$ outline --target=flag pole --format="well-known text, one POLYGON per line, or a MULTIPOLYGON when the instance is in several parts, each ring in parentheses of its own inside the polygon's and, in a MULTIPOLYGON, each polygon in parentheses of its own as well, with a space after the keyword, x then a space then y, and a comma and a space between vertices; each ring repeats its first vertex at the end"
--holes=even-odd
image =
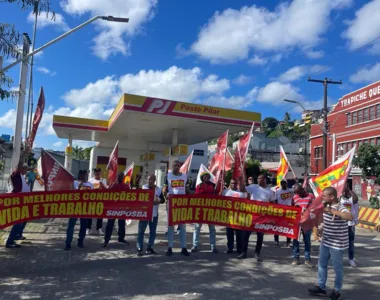
POLYGON ((291 165, 289 160, 288 159, 284 150, 282 146, 280 145, 281 150, 283 153, 287 163, 294 177, 295 180, 297 177, 295 174, 295 173, 291 165))
POLYGON ((221 185, 220 194, 221 196, 223 192, 224 182, 224 177, 225 167, 226 157, 228 149, 228 138, 229 130, 227 130, 226 139, 226 147, 224 156, 223 161, 221 173, 221 185))

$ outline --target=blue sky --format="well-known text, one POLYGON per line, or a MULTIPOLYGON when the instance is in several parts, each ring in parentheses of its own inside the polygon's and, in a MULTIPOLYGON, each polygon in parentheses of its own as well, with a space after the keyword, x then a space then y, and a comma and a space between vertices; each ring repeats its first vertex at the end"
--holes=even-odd
MULTIPOLYGON (((344 85, 330 85, 329 90, 329 103, 334 105, 342 95, 380 79, 380 42, 373 43, 363 48, 359 48, 380 36, 380 19, 376 14, 380 9, 380 0, 371 1, 335 0, 258 1, 238 0, 186 1, 134 0, 62 0, 53 2, 53 9, 57 14, 55 22, 42 13, 39 17, 36 43, 38 47, 95 15, 111 15, 130 18, 130 24, 111 23, 99 20, 47 49, 35 59, 34 88, 36 99, 40 86, 44 86, 46 98, 46 109, 36 141, 37 146, 46 148, 63 149, 67 141, 57 139, 51 126, 53 114, 107 119, 117 101, 124 92, 247 110, 261 112, 263 117, 272 116, 282 120, 285 112, 290 112, 293 118, 299 117, 300 107, 282 102, 283 98, 298 100, 307 108, 316 109, 322 107, 323 85, 307 82, 308 75, 320 79, 326 77, 343 81, 344 85)), ((23 11, 15 4, 0 3, 0 22, 15 24, 17 29, 32 36, 32 17, 29 11, 23 11)), ((13 134, 16 102, 11 100, 0 103, 0 133, 13 134)), ((8 72, 17 87, 19 66, 8 72)))

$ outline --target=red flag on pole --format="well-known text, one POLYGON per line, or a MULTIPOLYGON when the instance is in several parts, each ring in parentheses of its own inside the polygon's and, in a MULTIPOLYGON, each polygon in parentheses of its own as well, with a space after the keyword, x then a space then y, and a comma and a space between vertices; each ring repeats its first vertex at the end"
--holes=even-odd
POLYGON ((69 190, 73 189, 74 176, 69 172, 57 161, 46 151, 42 150, 41 154, 41 158, 42 176, 44 181, 45 191, 50 191, 69 190))
POLYGON ((188 173, 190 168, 193 156, 194 151, 194 149, 185 161, 181 167, 180 170, 181 173, 186 174, 188 173))
POLYGON ((247 134, 240 138, 237 144, 237 149, 235 149, 235 161, 233 173, 233 178, 238 179, 238 181, 241 177, 244 183, 245 181, 245 170, 244 168, 247 154, 249 149, 249 145, 253 130, 254 126, 253 123, 250 130, 247 134))
POLYGON ((32 149, 38 128, 42 118, 45 106, 45 99, 43 87, 41 87, 40 93, 36 109, 33 120, 33 125, 27 141, 30 149, 32 149))
POLYGON ((219 170, 225 169, 224 168, 224 167, 226 159, 227 148, 228 136, 228 130, 220 136, 217 142, 217 146, 216 149, 214 156, 213 156, 209 166, 209 169, 214 176, 216 176, 219 170))
POLYGON ((109 161, 107 166, 108 174, 108 184, 110 185, 116 182, 117 181, 118 165, 118 142, 120 141, 117 141, 113 150, 109 158, 109 161))
POLYGON ((132 164, 128 166, 124 172, 124 183, 128 185, 130 187, 131 187, 132 177, 133 176, 134 162, 132 164))

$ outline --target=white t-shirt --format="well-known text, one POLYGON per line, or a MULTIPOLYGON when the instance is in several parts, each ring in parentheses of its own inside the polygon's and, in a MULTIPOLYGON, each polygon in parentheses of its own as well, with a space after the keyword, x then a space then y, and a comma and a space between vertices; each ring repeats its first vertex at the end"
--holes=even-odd
POLYGON ((20 174, 22 182, 22 188, 21 192, 23 193, 30 192, 30 187, 26 182, 25 176, 21 174, 20 174))
POLYGON ((168 194, 181 195, 186 194, 187 175, 182 173, 177 174, 179 175, 174 175, 172 172, 168 172, 167 179, 165 183, 168 187, 168 194))
POLYGON ((247 192, 250 194, 250 199, 259 201, 266 202, 274 201, 275 198, 274 193, 269 187, 264 188, 260 186, 257 184, 252 184, 250 185, 245 187, 247 192))
POLYGON ((355 203, 354 205, 352 197, 347 198, 342 196, 341 196, 340 200, 340 204, 341 204, 349 211, 350 211, 354 218, 352 221, 348 221, 348 226, 354 226, 358 223, 358 219, 359 207, 358 203, 355 203))
POLYGON ((228 189, 226 193, 225 194, 226 197, 232 197, 241 198, 245 198, 245 194, 244 193, 237 190, 234 190, 228 189))
POLYGON ((275 193, 276 199, 278 204, 290 206, 292 205, 292 201, 293 195, 294 193, 292 189, 285 189, 279 188, 281 189, 277 189, 275 193))
POLYGON ((93 184, 93 188, 95 189, 99 189, 100 187, 100 182, 102 182, 105 187, 108 188, 106 180, 102 178, 100 180, 94 179, 96 178, 92 178, 89 180, 90 181, 88 182, 93 184))
MULTIPOLYGON (((160 187, 156 186, 155 191, 155 196, 159 198, 162 193, 162 189, 160 187)), ((158 204, 153 206, 153 217, 157 217, 158 216, 158 212, 159 206, 158 204)), ((144 184, 146 185, 143 185, 142 189, 149 189, 149 188, 148 184, 144 184)))
POLYGON ((79 188, 79 186, 80 182, 78 181, 74 181, 74 189, 76 190, 78 189, 83 190, 87 190, 94 189, 94 187, 92 183, 88 182, 83 182, 81 186, 81 188, 79 188))

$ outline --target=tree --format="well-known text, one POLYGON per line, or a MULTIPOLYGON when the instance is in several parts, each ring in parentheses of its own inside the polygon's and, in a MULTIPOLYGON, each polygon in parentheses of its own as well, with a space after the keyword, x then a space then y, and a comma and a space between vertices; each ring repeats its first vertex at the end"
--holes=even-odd
MULTIPOLYGON (((21 38, 21 34, 16 30, 14 25, 2 23, 0 23, 0 56, 4 56, 6 58, 10 58, 19 59, 21 55, 20 49, 18 49, 20 42, 21 38)), ((33 14, 39 13, 38 14, 42 11, 46 12, 47 18, 50 11, 50 0, 6 0, 0 2, 16 3, 21 5, 21 9, 28 9, 33 6, 33 14)), ((9 90, 13 82, 11 78, 6 76, 4 73, 0 72, 0 101, 13 95, 9 90)), ((56 18, 54 12, 52 12, 52 19, 56 18)))
POLYGON ((284 120, 285 124, 289 123, 291 119, 290 113, 288 112, 286 112, 284 116, 284 120))
POLYGON ((361 168, 363 177, 376 177, 375 182, 380 185, 380 146, 374 146, 370 144, 366 143, 359 147, 357 155, 354 156, 353 164, 358 167, 361 168))

